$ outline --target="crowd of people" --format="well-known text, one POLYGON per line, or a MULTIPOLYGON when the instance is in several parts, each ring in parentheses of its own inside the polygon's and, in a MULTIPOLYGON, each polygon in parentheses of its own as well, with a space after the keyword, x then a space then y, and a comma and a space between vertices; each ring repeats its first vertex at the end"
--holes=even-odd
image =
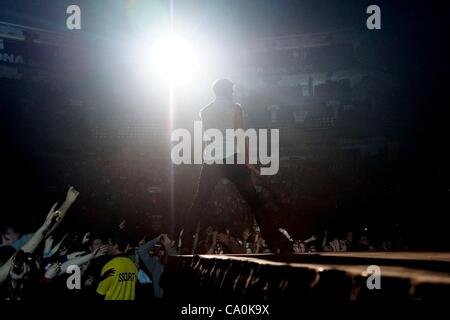
MULTIPOLYGON (((276 251, 268 245, 262 236, 256 222, 242 225, 239 233, 235 227, 228 226, 208 225, 201 229, 197 228, 192 240, 183 237, 183 228, 175 235, 162 234, 148 238, 144 235, 138 242, 129 239, 136 239, 136 235, 129 237, 125 220, 107 234, 96 233, 95 226, 84 234, 72 233, 62 234, 62 230, 56 231, 80 193, 70 186, 63 204, 58 209, 56 204, 52 206, 43 224, 34 233, 22 234, 13 226, 3 225, 0 231, 1 238, 0 255, 0 299, 5 300, 18 300, 37 299, 50 296, 56 299, 62 299, 69 296, 77 299, 122 300, 147 300, 158 301, 164 297, 164 267, 170 254, 262 254, 276 251)), ((371 245, 367 232, 359 232, 355 238, 352 229, 341 234, 324 232, 314 235, 307 239, 295 239, 285 228, 278 229, 290 244, 290 251, 294 253, 323 251, 327 252, 391 250, 407 250, 400 237, 381 242, 378 246, 371 245)))
POLYGON ((68 296, 81 299, 128 300, 147 297, 162 298, 161 288, 157 285, 163 270, 163 262, 167 254, 174 254, 172 243, 166 235, 161 235, 147 242, 143 238, 135 247, 130 243, 124 233, 125 221, 107 236, 101 236, 90 231, 82 236, 75 234, 66 234, 57 239, 54 235, 69 209, 76 200, 79 193, 71 186, 64 202, 57 210, 57 204, 53 205, 41 227, 32 234, 21 234, 12 226, 6 225, 1 228, 0 265, 0 300, 20 300, 39 299, 43 297, 61 299, 68 296), (72 272, 74 277, 71 286, 69 283, 72 272))

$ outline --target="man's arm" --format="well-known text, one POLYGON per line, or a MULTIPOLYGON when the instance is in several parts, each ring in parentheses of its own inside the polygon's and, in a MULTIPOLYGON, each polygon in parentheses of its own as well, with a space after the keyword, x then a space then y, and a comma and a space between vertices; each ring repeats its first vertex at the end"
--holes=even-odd
POLYGON ((12 258, 13 260, 12 256, 9 260, 0 267, 0 284, 2 284, 7 278, 9 274, 10 269, 12 264, 12 258))
POLYGON ((214 252, 217 242, 217 237, 218 233, 217 231, 213 231, 212 237, 212 241, 211 245, 207 251, 206 254, 214 254, 214 252))
MULTIPOLYGON (((32 253, 37 247, 47 234, 49 229, 52 228, 53 224, 61 219, 59 211, 54 211, 58 203, 55 203, 48 214, 45 221, 41 227, 35 232, 30 240, 26 244, 22 246, 21 250, 28 253, 32 253)), ((9 271, 11 267, 13 257, 11 257, 5 264, 0 267, 0 284, 2 284, 7 278, 9 274, 9 271)))
POLYGON ((200 222, 198 222, 196 226, 194 237, 192 250, 192 254, 195 254, 196 249, 197 251, 198 242, 199 244, 200 228, 200 222))
POLYGON ((21 250, 25 252, 32 253, 37 247, 40 243, 48 234, 50 230, 54 229, 53 226, 61 221, 62 218, 59 210, 54 211, 58 203, 55 203, 50 210, 43 225, 35 232, 30 240, 26 244, 22 246, 21 250))
POLYGON ((149 250, 156 244, 159 242, 162 235, 161 235, 140 246, 137 250, 137 252, 141 260, 147 268, 149 272, 152 272, 154 263, 152 258, 149 254, 149 250))
POLYGON ((72 259, 67 261, 61 265, 61 270, 60 274, 65 273, 67 269, 70 265, 81 265, 93 259, 106 255, 108 251, 108 247, 107 245, 103 245, 95 250, 94 252, 81 256, 72 259))
MULTIPOLYGON (((104 274, 99 277, 94 279, 95 278, 91 276, 89 277, 93 279, 88 279, 85 284, 85 286, 89 286, 93 287, 98 288, 99 284, 110 277, 115 275, 116 270, 113 268, 109 268, 111 269, 106 270, 104 274), (87 282, 90 281, 90 283, 87 282)), ((104 298, 104 295, 102 294, 98 294, 101 296, 104 298)))
POLYGON ((49 257, 50 255, 50 257, 54 255, 59 249, 64 240, 68 235, 69 234, 65 234, 61 239, 59 243, 54 247, 51 250, 48 254, 49 257))
POLYGON ((99 299, 105 300, 104 299, 111 287, 112 283, 113 282, 111 277, 115 274, 116 270, 113 268, 109 268, 111 269, 106 270, 101 274, 100 278, 95 281, 95 279, 93 284, 97 286, 96 291, 97 295, 95 296, 99 299))
POLYGON ((79 192, 72 186, 70 186, 67 192, 65 201, 61 206, 59 209, 60 214, 61 218, 53 227, 48 233, 49 234, 50 234, 58 227, 62 220, 65 216, 72 205, 76 200, 79 194, 79 192))
POLYGON ((167 253, 167 255, 172 256, 176 254, 176 250, 175 246, 172 246, 172 242, 168 236, 166 235, 168 234, 163 234, 161 237, 161 243, 165 249, 167 253))

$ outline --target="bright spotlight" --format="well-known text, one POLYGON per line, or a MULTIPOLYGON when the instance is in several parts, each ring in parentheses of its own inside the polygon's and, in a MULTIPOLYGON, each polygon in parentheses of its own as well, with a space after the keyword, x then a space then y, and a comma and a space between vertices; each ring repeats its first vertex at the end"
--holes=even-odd
POLYGON ((198 68, 198 58, 190 44, 184 39, 175 35, 169 35, 158 38, 151 47, 151 57, 153 66, 156 72, 162 76, 169 84, 173 85, 182 84, 192 80, 195 73, 198 68))

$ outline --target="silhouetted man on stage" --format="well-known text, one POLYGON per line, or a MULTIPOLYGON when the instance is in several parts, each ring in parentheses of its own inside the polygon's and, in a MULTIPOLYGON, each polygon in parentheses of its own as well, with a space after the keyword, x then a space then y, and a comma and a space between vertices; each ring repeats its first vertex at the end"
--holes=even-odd
MULTIPOLYGON (((208 146, 217 151, 213 155, 205 153, 203 158, 204 162, 201 171, 195 197, 188 216, 191 223, 191 227, 197 225, 196 231, 197 237, 200 229, 202 216, 202 209, 205 208, 209 198, 217 183, 221 178, 225 178, 232 182, 239 192, 249 205, 258 223, 261 227, 262 220, 259 211, 261 204, 260 200, 251 176, 252 172, 259 175, 259 172, 254 165, 249 163, 248 154, 248 143, 246 140, 244 145, 238 145, 235 149, 235 141, 234 137, 230 139, 226 134, 226 129, 244 129, 243 112, 241 106, 233 101, 234 84, 230 81, 226 79, 219 79, 213 85, 213 91, 215 95, 215 100, 200 111, 200 116, 205 132, 209 129, 216 129, 222 132, 223 141, 217 141, 213 139, 208 146), (239 165, 237 160, 239 152, 245 152, 245 163, 239 165), (230 162, 234 164, 226 164, 230 162)), ((196 246, 196 239, 193 246, 193 252, 196 246)))

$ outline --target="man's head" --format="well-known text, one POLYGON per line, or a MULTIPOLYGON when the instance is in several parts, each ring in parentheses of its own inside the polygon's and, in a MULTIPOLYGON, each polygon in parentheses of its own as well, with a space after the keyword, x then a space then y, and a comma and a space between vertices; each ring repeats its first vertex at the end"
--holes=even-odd
POLYGON ((7 225, 8 226, 1 227, 0 232, 1 240, 1 244, 6 245, 10 245, 15 241, 19 239, 21 235, 18 231, 14 229, 14 227, 7 225))
POLYGON ((347 231, 346 234, 345 238, 347 241, 352 242, 353 240, 353 232, 351 231, 347 231))
POLYGON ((216 97, 222 97, 230 99, 234 98, 233 97, 233 91, 234 83, 227 79, 217 79, 213 84, 212 88, 214 93, 216 97))
POLYGON ((95 238, 91 240, 89 248, 91 252, 93 252, 97 249, 103 245, 103 240, 100 238, 95 238))
POLYGON ((110 237, 108 242, 109 246, 109 252, 107 252, 111 255, 115 255, 124 253, 127 247, 128 243, 128 242, 125 238, 120 235, 112 235, 114 236, 110 237))
POLYGON ((361 235, 359 238, 359 243, 363 245, 369 245, 368 239, 367 235, 361 235))

